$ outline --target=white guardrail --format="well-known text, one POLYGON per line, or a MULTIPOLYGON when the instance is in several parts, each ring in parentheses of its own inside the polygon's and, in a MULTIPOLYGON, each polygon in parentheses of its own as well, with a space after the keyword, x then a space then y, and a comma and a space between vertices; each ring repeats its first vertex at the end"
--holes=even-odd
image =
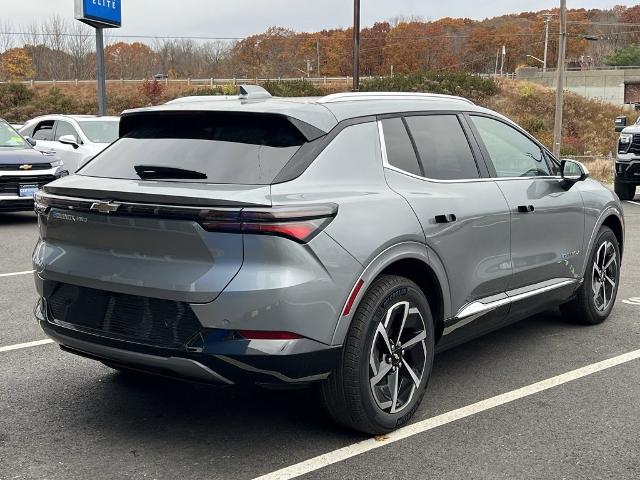
MULTIPOLYGON (((303 81, 318 85, 329 84, 344 84, 351 85, 353 77, 349 76, 335 77, 302 77, 245 78, 216 78, 194 79, 189 78, 185 79, 159 79, 158 82, 167 85, 180 85, 207 86, 212 87, 216 85, 226 85, 257 84, 269 81, 275 82, 279 81, 284 82, 288 82, 303 81)), ((0 82, 1 83, 20 83, 31 86, 44 85, 77 85, 95 84, 97 80, 31 80, 15 82, 0 82)), ((108 79, 107 84, 139 84, 153 79, 108 79)), ((516 79, 515 73, 504 73, 501 78, 512 79, 516 79)), ((388 78, 386 77, 360 76, 361 80, 371 80, 377 78, 388 78)), ((496 76, 493 74, 476 74, 479 76, 488 78, 496 76)), ((499 73, 496 77, 500 77, 499 73)))
MULTIPOLYGON (((184 85, 203 86, 251 84, 256 84, 268 81, 281 81, 286 82, 303 81, 315 84, 332 84, 339 83, 352 84, 352 77, 348 76, 346 77, 287 77, 265 78, 234 78, 178 79, 158 79, 159 83, 167 85, 184 85)), ((72 85, 95 84, 97 80, 76 80, 31 80, 15 82, 11 83, 20 83, 33 86, 40 85, 72 85)), ((152 81, 153 77, 148 79, 108 79, 107 84, 139 84, 145 81, 152 81)), ((364 76, 361 80, 373 79, 378 77, 364 76)), ((9 83, 11 82, 0 82, 1 83, 9 83)))

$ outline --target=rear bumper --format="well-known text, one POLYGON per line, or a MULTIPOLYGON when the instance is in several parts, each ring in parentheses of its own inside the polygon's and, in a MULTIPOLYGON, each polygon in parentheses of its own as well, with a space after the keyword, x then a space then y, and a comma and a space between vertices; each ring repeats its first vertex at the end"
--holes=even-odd
POLYGON ((198 342, 190 342, 188 347, 169 349, 129 342, 106 337, 60 325, 48 316, 41 302, 36 309, 37 320, 46 335, 60 345, 63 350, 112 365, 143 371, 149 373, 202 382, 227 385, 237 384, 290 385, 306 384, 326 379, 335 368, 341 353, 341 347, 331 347, 308 339, 290 340, 250 340, 233 338, 227 331, 204 329, 200 332, 198 342))

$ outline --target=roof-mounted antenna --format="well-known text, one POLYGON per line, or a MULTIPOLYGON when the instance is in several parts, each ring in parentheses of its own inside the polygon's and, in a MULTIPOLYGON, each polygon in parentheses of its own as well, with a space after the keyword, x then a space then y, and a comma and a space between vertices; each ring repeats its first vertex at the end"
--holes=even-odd
POLYGON ((240 99, 252 100, 259 99, 263 99, 272 98, 272 96, 267 90, 260 86, 256 85, 239 85, 240 93, 240 99))

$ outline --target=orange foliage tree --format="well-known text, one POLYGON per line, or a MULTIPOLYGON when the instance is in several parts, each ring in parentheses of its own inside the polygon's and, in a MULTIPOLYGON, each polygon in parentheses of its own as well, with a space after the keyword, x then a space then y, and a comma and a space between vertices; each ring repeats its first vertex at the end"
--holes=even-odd
POLYGON ((4 78, 8 80, 24 80, 32 77, 34 73, 32 58, 28 51, 24 48, 13 48, 4 52, 0 57, 0 70, 4 78))

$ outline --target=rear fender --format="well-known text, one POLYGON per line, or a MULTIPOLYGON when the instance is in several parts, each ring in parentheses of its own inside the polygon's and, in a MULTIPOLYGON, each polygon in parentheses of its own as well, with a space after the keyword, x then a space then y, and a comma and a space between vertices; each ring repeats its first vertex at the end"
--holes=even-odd
POLYGON ((388 267, 396 262, 406 259, 417 259, 432 269, 436 276, 441 287, 443 300, 443 318, 451 318, 451 298, 448 281, 445 269, 434 252, 430 252, 427 246, 418 242, 403 242, 394 245, 383 251, 370 262, 351 290, 345 303, 345 307, 361 279, 363 284, 356 296, 349 314, 340 316, 333 338, 332 345, 339 345, 343 344, 357 308, 373 281, 388 267))

